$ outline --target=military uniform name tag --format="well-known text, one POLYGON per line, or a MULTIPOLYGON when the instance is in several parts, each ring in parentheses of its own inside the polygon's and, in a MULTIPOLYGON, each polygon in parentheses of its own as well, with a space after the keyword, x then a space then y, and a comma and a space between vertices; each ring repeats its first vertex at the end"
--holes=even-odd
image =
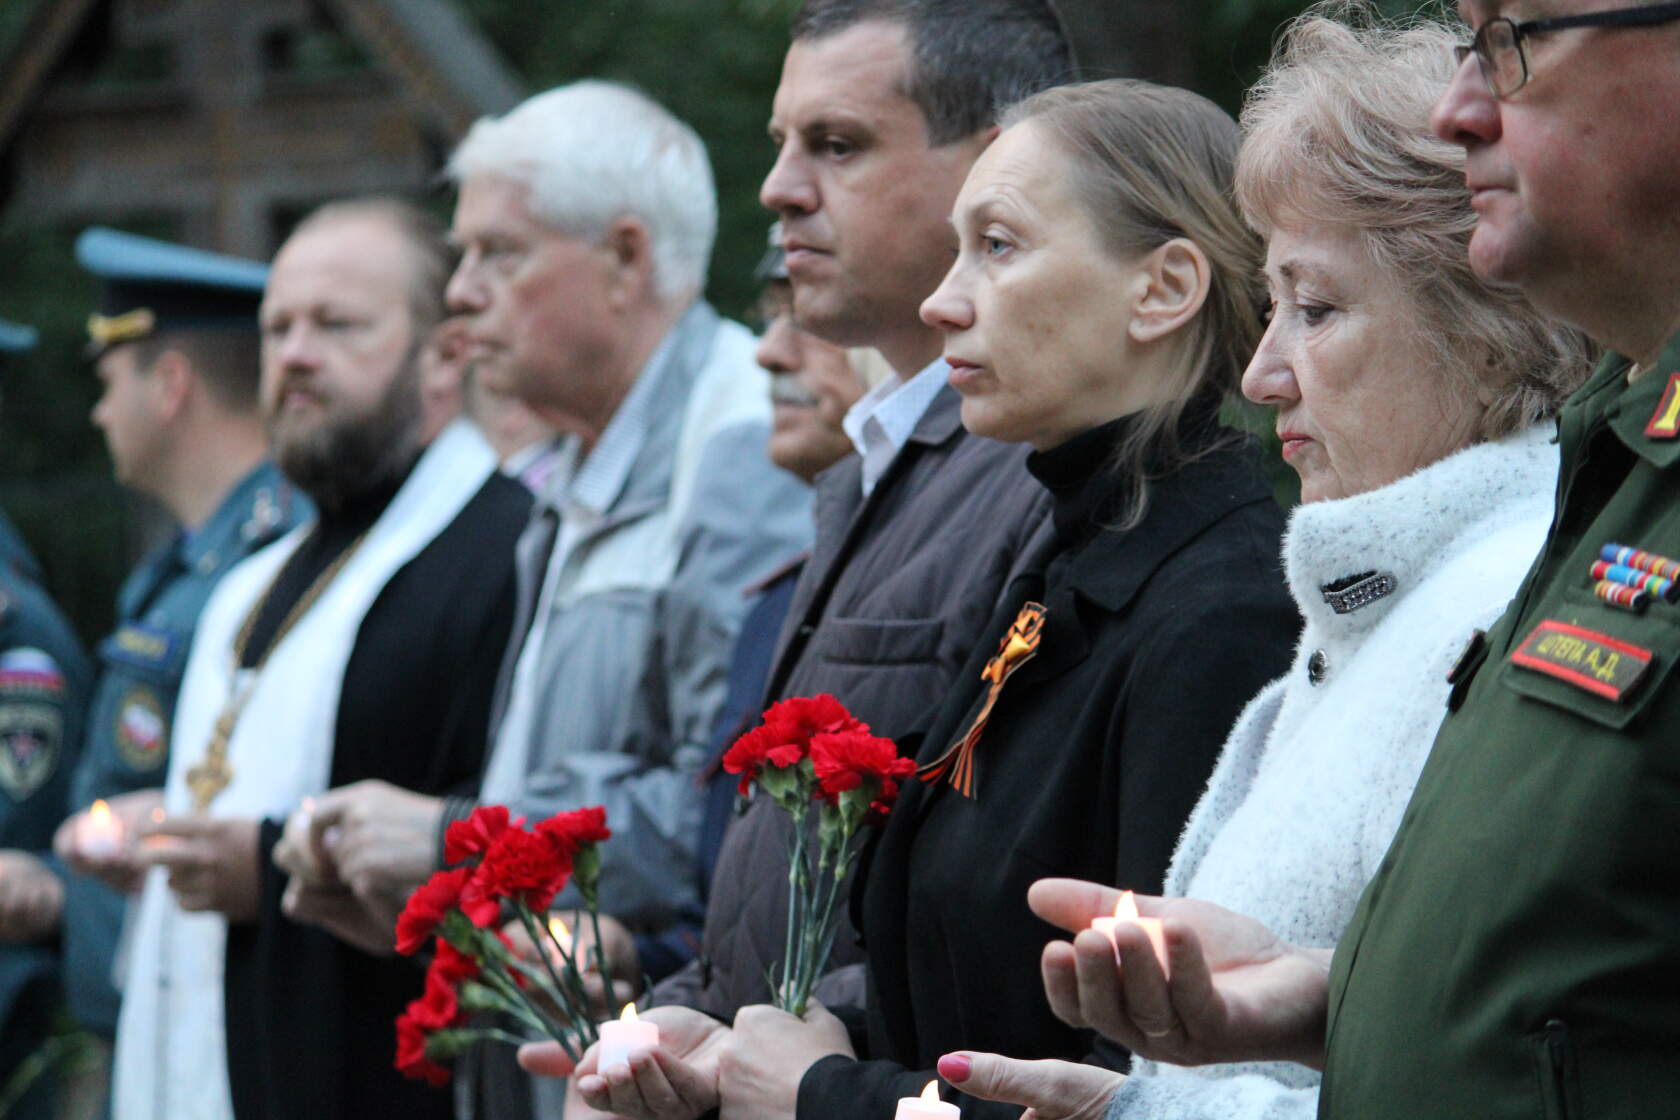
POLYGON ((1597 696, 1619 703, 1623 701, 1645 677, 1654 659, 1651 651, 1591 630, 1549 618, 1538 625, 1511 656, 1512 664, 1558 679, 1597 696))
POLYGON ((159 627, 130 622, 123 625, 102 644, 101 654, 109 659, 138 668, 157 672, 166 671, 174 662, 182 644, 180 636, 173 631, 159 627))

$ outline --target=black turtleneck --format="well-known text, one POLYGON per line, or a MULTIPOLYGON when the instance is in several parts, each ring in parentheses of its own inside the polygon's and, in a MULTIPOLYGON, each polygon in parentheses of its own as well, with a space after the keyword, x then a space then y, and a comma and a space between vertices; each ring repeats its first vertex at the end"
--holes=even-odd
MULTIPOLYGON (((896 1099, 920 1092, 940 1054, 961 1048, 1024 1058, 1093 1059, 1124 1069, 1125 1055, 1104 1041, 1066 1027, 1031 990, 1044 942, 1060 934, 1027 910, 1026 889, 1038 878, 1066 875, 1158 893, 1177 837, 1242 706, 1288 666, 1298 624, 1277 560, 1283 522, 1252 448, 1237 438, 1220 444, 1204 410, 1194 410, 1178 431, 1189 461, 1150 464, 1149 500, 1140 522, 1124 529, 1129 479, 1114 467, 1114 451, 1134 420, 1109 422, 1029 458, 1029 470, 1052 493, 1056 533, 1005 590, 981 641, 934 716, 917 762, 930 763, 961 739, 985 701, 984 667, 1027 601, 1047 607, 1037 655, 1006 681, 974 750, 972 799, 945 782, 909 784, 860 870, 854 902, 870 970, 866 1061, 824 1058, 802 1080, 798 1105, 800 1120, 889 1115, 896 1099)), ((1019 1107, 960 1098, 965 1119, 1016 1118, 1019 1107)))

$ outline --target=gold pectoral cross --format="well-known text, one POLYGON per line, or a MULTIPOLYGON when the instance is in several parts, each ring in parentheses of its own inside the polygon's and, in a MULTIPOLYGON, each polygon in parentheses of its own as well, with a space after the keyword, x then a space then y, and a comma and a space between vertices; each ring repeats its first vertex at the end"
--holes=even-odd
POLYGON ((248 669, 238 669, 235 673, 232 693, 217 719, 203 757, 187 771, 185 781, 191 796, 194 813, 207 814, 212 803, 231 784, 234 774, 228 758, 230 741, 255 683, 256 672, 248 669))
POLYGON ((965 732, 940 758, 918 770, 917 777, 924 782, 933 783, 945 777, 963 796, 973 798, 975 789, 974 752, 1006 681, 1037 654, 1042 637, 1042 630, 1047 608, 1035 601, 1024 604, 999 646, 998 651, 987 663, 980 676, 990 686, 982 707, 965 732))
POLYGON ((204 757, 188 770, 185 781, 191 794, 194 813, 207 814, 212 802, 231 782, 234 773, 228 763, 228 744, 238 720, 239 708, 230 703, 218 718, 204 757))

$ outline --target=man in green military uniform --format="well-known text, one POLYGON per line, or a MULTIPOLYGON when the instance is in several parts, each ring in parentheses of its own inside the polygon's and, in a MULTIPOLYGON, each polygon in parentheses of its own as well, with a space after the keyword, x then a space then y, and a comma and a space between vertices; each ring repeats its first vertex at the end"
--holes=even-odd
POLYGON ((1616 351, 1562 413, 1559 509, 1551 535, 1507 615, 1461 666, 1447 717, 1395 842, 1337 952, 1330 989, 1323 1115, 1335 1118, 1660 1116, 1680 1110, 1680 675, 1680 607, 1660 580, 1680 574, 1661 558, 1680 558, 1680 101, 1680 5, 1568 0, 1545 4, 1466 0, 1459 6, 1476 39, 1436 112, 1436 131, 1464 146, 1478 220, 1471 263, 1485 279, 1517 285, 1539 306, 1616 351))
MULTIPOLYGON (((1680 4, 1595 0, 1459 0, 1474 37, 1434 117, 1438 134, 1465 147, 1477 224, 1470 246, 1471 265, 1488 281, 1517 286, 1538 306, 1615 351, 1561 413, 1558 509, 1550 536, 1502 621, 1468 648, 1454 672, 1448 713, 1393 844, 1335 952, 1284 945, 1250 920, 1189 900, 1148 901, 1145 913, 1165 917, 1172 977, 1163 979, 1138 928, 1115 935, 1127 969, 1118 975, 1108 943, 1091 933, 1046 954, 1046 986, 1059 1013, 1131 1042, 1143 1056, 1183 1064, 1272 1058, 1324 1066, 1319 1116, 1331 1120, 1472 1120, 1670 1117, 1680 1110, 1680 672, 1680 332, 1680 4)), ((1035 886, 1034 908, 1064 928, 1083 929, 1106 896, 1095 885, 1056 881, 1035 886)))
MULTIPOLYGON (((77 241, 77 261, 101 282, 101 311, 89 319, 90 346, 104 390, 92 419, 103 430, 117 477, 124 485, 161 503, 181 527, 131 573, 119 593, 117 629, 98 646, 98 677, 88 715, 87 745, 70 790, 71 805, 84 810, 97 798, 108 799, 131 836, 154 802, 167 769, 170 722, 198 615, 216 583, 231 567, 298 524, 313 511, 271 464, 257 397, 259 372, 257 311, 266 277, 266 266, 102 229, 90 229, 77 241)), ((70 878, 65 914, 66 988, 77 1021, 109 1038, 115 1030, 119 999, 111 980, 112 959, 123 918, 124 898, 86 875, 70 878)), ((85 815, 77 813, 59 831, 56 847, 72 867, 114 877, 113 862, 140 874, 122 850, 113 856, 85 850, 85 815)))
MULTIPOLYGON (((0 1086, 8 1086, 22 1062, 42 1045, 61 1000, 57 930, 64 897, 61 870, 50 850, 52 835, 65 810, 67 794, 80 743, 91 668, 67 621, 39 584, 33 559, 14 532, 0 559, 0 1086)), ((44 1119, 53 1116, 49 1081, 40 1080, 19 1103, 13 1116, 44 1119)), ((32 348, 34 333, 0 321, 0 355, 32 348)))

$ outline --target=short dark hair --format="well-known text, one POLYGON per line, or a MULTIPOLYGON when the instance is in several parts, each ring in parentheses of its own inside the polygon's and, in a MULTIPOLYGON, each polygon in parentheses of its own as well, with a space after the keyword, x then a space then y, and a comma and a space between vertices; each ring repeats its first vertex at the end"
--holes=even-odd
POLYGON ((165 352, 177 351, 188 360, 209 394, 225 411, 235 414, 254 414, 259 407, 260 335, 254 328, 200 328, 165 330, 134 342, 136 369, 147 373, 165 352))
POLYGON ((423 208, 406 200, 390 196, 373 195, 326 203, 309 214, 294 228, 292 236, 313 226, 341 220, 371 218, 387 221, 410 247, 413 266, 410 308, 416 339, 425 339, 448 315, 444 292, 459 258, 441 221, 423 208))
POLYGON ((1004 110, 1034 93, 1075 79, 1074 65, 1065 30, 1049 0, 803 0, 790 29, 794 40, 823 38, 868 21, 896 22, 908 29, 912 58, 906 93, 922 110, 931 146, 959 141, 995 123, 1004 110))

